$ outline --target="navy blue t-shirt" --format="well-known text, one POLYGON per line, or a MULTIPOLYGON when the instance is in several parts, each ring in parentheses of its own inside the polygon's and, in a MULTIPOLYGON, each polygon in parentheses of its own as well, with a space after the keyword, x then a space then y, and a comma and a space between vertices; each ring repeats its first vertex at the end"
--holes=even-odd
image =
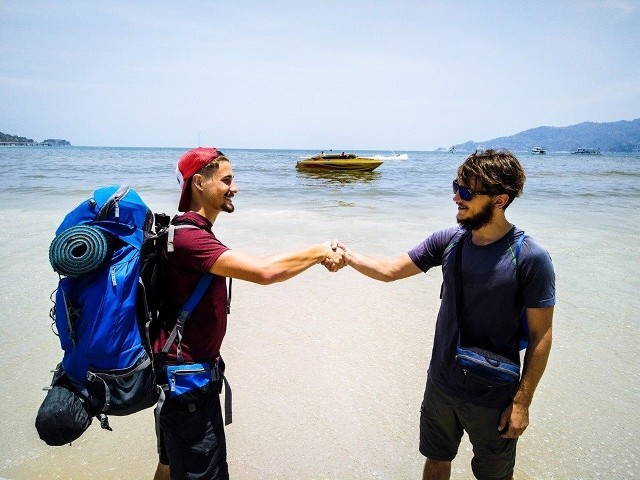
POLYGON ((519 364, 518 341, 521 333, 519 319, 522 307, 535 308, 549 307, 555 304, 555 276, 552 262, 548 252, 527 235, 524 240, 517 260, 523 300, 518 301, 518 281, 516 277, 515 245, 524 232, 514 227, 502 238, 486 246, 474 245, 469 234, 461 235, 464 231, 459 226, 434 233, 407 253, 413 261, 424 273, 433 267, 442 266, 443 283, 441 304, 437 319, 432 353, 428 376, 445 393, 484 406, 503 408, 510 402, 518 385, 495 388, 489 388, 468 382, 455 360, 459 331, 456 313, 455 268, 457 242, 464 242, 462 253, 461 272, 463 287, 463 311, 460 343, 464 346, 482 348, 509 358, 519 364))

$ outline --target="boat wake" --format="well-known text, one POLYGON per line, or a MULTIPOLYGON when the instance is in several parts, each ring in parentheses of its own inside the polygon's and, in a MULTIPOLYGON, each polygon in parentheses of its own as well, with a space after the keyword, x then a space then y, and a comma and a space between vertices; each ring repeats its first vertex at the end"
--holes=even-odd
POLYGON ((408 158, 408 154, 404 153, 406 154, 386 155, 376 155, 372 157, 373 159, 380 160, 407 160, 408 158))

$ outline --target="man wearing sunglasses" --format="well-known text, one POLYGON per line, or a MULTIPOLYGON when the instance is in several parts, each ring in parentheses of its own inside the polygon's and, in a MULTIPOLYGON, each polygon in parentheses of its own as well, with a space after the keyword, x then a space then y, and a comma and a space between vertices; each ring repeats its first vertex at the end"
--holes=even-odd
POLYGON ((517 439, 529 425, 529 408, 536 388, 544 372, 552 343, 552 320, 555 301, 555 274, 549 254, 527 234, 516 248, 524 232, 509 222, 505 215, 506 209, 523 191, 525 173, 517 158, 508 151, 487 150, 470 155, 458 169, 453 185, 453 200, 457 207, 456 219, 459 226, 435 232, 417 246, 393 259, 366 256, 355 252, 339 242, 334 245, 345 250, 348 264, 357 271, 373 279, 389 282, 409 277, 442 265, 443 279, 441 299, 420 419, 420 451, 426 458, 423 479, 448 479, 464 430, 468 434, 474 454, 471 464, 474 475, 480 479, 512 479, 517 439), (470 377, 455 359, 458 345, 485 349, 520 364, 519 340, 527 326, 530 331, 520 380, 500 386, 489 386, 470 377))

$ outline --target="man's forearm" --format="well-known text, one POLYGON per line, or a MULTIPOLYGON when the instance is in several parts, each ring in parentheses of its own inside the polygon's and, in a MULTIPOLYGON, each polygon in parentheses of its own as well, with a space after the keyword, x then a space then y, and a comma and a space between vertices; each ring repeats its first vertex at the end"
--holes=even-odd
POLYGON ((271 255, 262 259, 262 268, 264 283, 268 284, 285 281, 301 273, 310 267, 324 261, 331 252, 327 252, 327 247, 323 245, 314 245, 302 250, 288 253, 271 255))
POLYGON ((552 332, 550 327, 540 338, 532 338, 525 354, 522 377, 520 384, 513 401, 516 404, 522 405, 528 408, 532 402, 535 390, 544 373, 550 353, 552 342, 552 332))
POLYGON ((349 250, 347 253, 347 261, 349 266, 350 266, 360 273, 375 280, 389 282, 395 279, 390 263, 384 259, 366 256, 349 250))

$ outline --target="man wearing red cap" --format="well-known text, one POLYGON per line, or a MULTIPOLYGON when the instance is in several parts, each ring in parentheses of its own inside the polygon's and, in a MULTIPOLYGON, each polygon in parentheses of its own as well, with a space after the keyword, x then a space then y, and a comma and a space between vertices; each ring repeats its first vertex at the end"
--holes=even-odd
MULTIPOLYGON (((187 151, 178 161, 176 174, 182 189, 178 209, 185 213, 177 218, 196 227, 176 229, 173 244, 174 251, 169 255, 168 273, 173 302, 178 306, 186 302, 202 274, 208 272, 213 274, 213 280, 186 324, 178 353, 175 341, 168 353, 167 364, 175 364, 178 354, 182 355, 186 363, 207 362, 215 369, 220 364, 220 347, 226 331, 227 317, 227 293, 226 276, 265 285, 286 280, 321 262, 332 272, 344 266, 343 252, 339 248, 334 251, 330 242, 314 245, 299 251, 262 257, 231 250, 218 240, 211 230, 219 212, 234 212, 233 197, 238 192, 230 161, 218 149, 201 147, 187 151)), ((224 430, 218 388, 210 388, 210 392, 193 402, 187 404, 171 398, 165 401, 159 418, 161 453, 155 479, 229 479, 224 430)), ((155 343, 156 352, 161 350, 170 334, 176 320, 165 322, 155 343)))

